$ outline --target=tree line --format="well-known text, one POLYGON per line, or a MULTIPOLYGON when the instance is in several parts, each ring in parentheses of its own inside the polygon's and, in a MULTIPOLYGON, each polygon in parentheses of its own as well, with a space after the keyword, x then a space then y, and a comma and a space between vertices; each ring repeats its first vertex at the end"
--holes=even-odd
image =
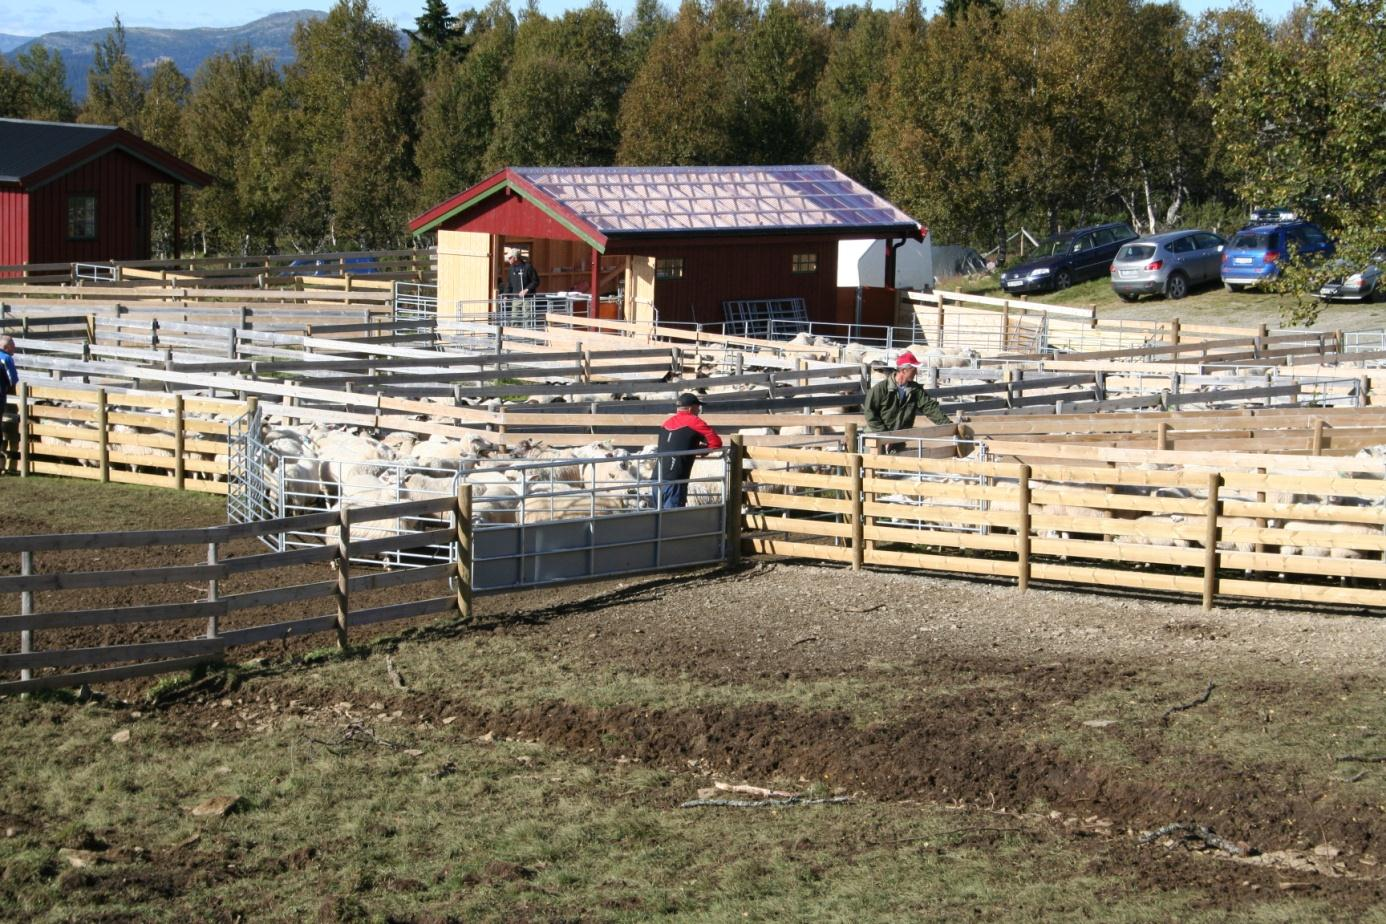
MULTIPOLYGON (((830 9, 816 0, 686 0, 676 11, 642 0, 622 19, 599 0, 554 17, 499 1, 453 13, 443 0, 427 0, 406 41, 363 0, 340 0, 326 16, 297 26, 294 62, 281 67, 245 48, 212 56, 189 78, 164 59, 144 78, 129 60, 119 22, 97 48, 81 107, 66 89, 61 58, 39 45, 0 68, 0 115, 120 125, 190 160, 218 180, 189 198, 185 228, 197 250, 212 254, 406 246, 408 217, 508 165, 830 163, 889 198, 931 228, 935 240, 1006 252, 1007 236, 1021 225, 1043 232, 1097 220, 1125 219, 1144 232, 1185 225, 1235 228, 1251 205, 1296 207, 1350 241, 1368 241, 1386 227, 1386 0, 1331 0, 1271 21, 1244 7, 1189 16, 1176 4, 1125 0, 949 0, 931 17, 913 0, 888 11, 860 5, 830 9)), ((155 247, 171 249, 166 215, 155 247)))

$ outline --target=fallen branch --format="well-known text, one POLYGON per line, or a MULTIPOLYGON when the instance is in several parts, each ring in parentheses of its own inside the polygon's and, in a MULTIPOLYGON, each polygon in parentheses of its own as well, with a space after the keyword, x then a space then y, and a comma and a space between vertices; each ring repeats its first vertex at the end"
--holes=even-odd
POLYGON ((1335 762, 1385 763, 1386 763, 1386 755, 1359 755, 1350 754, 1334 757, 1335 762))
POLYGON ((1209 681, 1207 687, 1201 696, 1187 703, 1173 706, 1166 710, 1162 717, 1162 721, 1167 721, 1170 716, 1175 713, 1185 711, 1191 709, 1208 701, 1215 687, 1214 683, 1209 681))
POLYGON ((792 643, 791 647, 810 642, 819 640, 818 636, 811 635, 796 640, 792 643))
POLYGON ((1219 836, 1206 826, 1186 823, 1173 823, 1143 834, 1137 842, 1142 845, 1147 845, 1167 835, 1178 833, 1182 839, 1198 839, 1209 846, 1240 857, 1249 855, 1248 849, 1219 836))
POLYGON ((387 673, 393 685, 400 690, 406 689, 406 685, 401 675, 394 665, 392 656, 387 655, 385 659, 385 665, 387 673))
POLYGON ((1352 776, 1344 779, 1343 782, 1348 783, 1354 783, 1361 780, 1367 776, 1367 771, 1360 771, 1352 776))
POLYGON ((714 787, 721 791, 757 796, 764 798, 800 798, 799 794, 789 792, 777 791, 765 788, 741 784, 731 784, 719 781, 714 781, 714 787))
POLYGON ((355 720, 344 728, 338 741, 334 742, 326 741, 305 735, 306 740, 323 746, 335 755, 340 755, 353 748, 359 749, 376 746, 396 751, 403 750, 407 745, 381 738, 376 734, 373 728, 355 720))
POLYGON ((849 607, 845 608, 846 612, 861 614, 873 612, 885 607, 885 603, 881 603, 875 605, 863 608, 857 608, 849 607))
POLYGON ((842 796, 822 799, 807 799, 799 797, 784 799, 752 800, 712 799, 697 799, 686 801, 678 806, 682 809, 705 807, 757 808, 800 806, 847 803, 852 801, 850 797, 842 796))

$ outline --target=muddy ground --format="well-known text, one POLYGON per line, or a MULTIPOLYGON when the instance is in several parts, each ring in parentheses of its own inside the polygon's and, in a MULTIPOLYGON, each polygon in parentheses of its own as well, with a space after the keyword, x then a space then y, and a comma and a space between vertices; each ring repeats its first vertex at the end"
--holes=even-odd
MULTIPOLYGON (((1091 870, 1120 875, 1144 890, 1196 890, 1207 907, 1234 909, 1250 897, 1321 895, 1348 920, 1379 909, 1386 881, 1378 840, 1386 831, 1386 750, 1376 702, 1386 693, 1386 624, 1375 613, 1221 606, 1210 613, 1178 600, 1041 587, 1022 595, 1007 583, 893 572, 858 573, 799 562, 758 560, 735 572, 718 569, 480 598, 476 625, 384 627, 368 662, 386 652, 436 652, 463 642, 479 662, 492 650, 596 677, 618 673, 692 691, 686 701, 596 703, 538 695, 505 704, 478 695, 465 677, 401 694, 399 708, 426 726, 448 721, 455 731, 542 743, 598 765, 634 760, 688 779, 690 788, 715 776, 753 781, 796 780, 881 803, 921 802, 968 808, 1065 838, 1091 854, 1091 870), (1142 835, 1174 823, 1203 827, 1223 841, 1177 831, 1151 839, 1142 835), (806 684, 838 692, 822 701, 785 696, 806 684), (734 689, 738 698, 697 693, 734 689)), ((236 656, 258 661, 239 681, 238 702, 294 701, 282 716, 330 714, 344 694, 311 681, 313 667, 298 656, 332 640, 320 637, 262 646, 236 656)), ((210 722, 225 709, 222 690, 175 700, 152 716, 172 739, 251 735, 253 723, 210 722)), ((127 589, 83 590, 80 606, 131 605, 127 589)), ((168 564, 166 551, 119 552, 120 568, 168 564)), ((126 683, 107 690, 135 710, 146 683, 126 683)), ((29 524, 11 519, 2 532, 27 532, 29 524)), ((308 615, 288 608, 271 618, 308 615)), ((54 556, 52 568, 77 564, 54 556)), ((86 568, 112 566, 89 557, 86 568)))

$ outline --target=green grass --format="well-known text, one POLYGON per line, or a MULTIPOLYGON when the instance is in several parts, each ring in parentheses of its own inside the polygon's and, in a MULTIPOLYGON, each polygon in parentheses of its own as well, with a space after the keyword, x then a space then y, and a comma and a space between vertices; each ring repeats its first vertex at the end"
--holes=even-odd
POLYGON ((6 518, 0 518, 0 533, 10 532, 5 523, 23 519, 41 529, 26 529, 22 532, 40 531, 56 533, 98 531, 135 530, 214 525, 226 522, 226 500, 224 496, 144 486, 108 483, 78 479, 38 476, 23 478, 7 475, 0 479, 0 494, 4 499, 6 518))
MULTIPOLYGON (((310 920, 328 904, 327 919, 372 920, 429 912, 466 920, 567 919, 637 921, 657 915, 680 921, 915 920, 962 916, 995 920, 1218 921, 1227 914, 1194 907, 1192 894, 1143 892, 1092 870, 1088 853, 1032 823, 926 806, 872 802, 775 810, 677 809, 696 789, 696 778, 632 764, 592 765, 573 755, 525 742, 478 743, 444 726, 377 726, 380 736, 407 743, 422 754, 368 746, 337 755, 309 739, 335 741, 341 726, 316 716, 285 719, 268 732, 221 739, 214 730, 174 732, 159 716, 135 720, 103 708, 13 702, 3 718, 8 758, 0 791, 5 805, 44 823, 0 840, 0 915, 13 919, 80 920, 129 916, 152 921, 205 920, 211 909, 256 920, 310 920), (80 874, 64 872, 59 847, 104 844, 127 857, 80 874), (240 794, 243 808, 223 819, 194 820, 185 809, 210 795, 240 794), (125 746, 108 740, 122 726, 134 730, 125 746), (436 770, 449 762, 455 771, 436 779, 436 770)), ((1307 900, 1248 910, 1247 920, 1302 920, 1327 910, 1307 900)))

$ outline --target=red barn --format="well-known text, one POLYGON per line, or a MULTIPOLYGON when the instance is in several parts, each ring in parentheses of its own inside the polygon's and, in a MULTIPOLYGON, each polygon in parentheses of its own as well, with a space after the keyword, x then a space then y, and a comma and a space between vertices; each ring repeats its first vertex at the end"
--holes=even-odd
POLYGON ((213 178, 178 158, 118 127, 0 119, 0 265, 149 259, 151 248, 151 185, 159 182, 174 185, 175 248, 181 235, 181 186, 203 187, 213 178))
POLYGON ((799 300, 812 321, 852 322, 851 303, 841 304, 837 287, 838 242, 847 239, 920 239, 927 232, 910 216, 830 166, 685 167, 509 168, 421 214, 409 224, 416 234, 437 231, 440 313, 468 313, 468 304, 482 304, 495 297, 505 247, 525 250, 541 276, 541 292, 582 292, 592 303, 621 289, 621 302, 605 301, 603 313, 663 323, 718 323, 729 319, 728 302, 799 300))

